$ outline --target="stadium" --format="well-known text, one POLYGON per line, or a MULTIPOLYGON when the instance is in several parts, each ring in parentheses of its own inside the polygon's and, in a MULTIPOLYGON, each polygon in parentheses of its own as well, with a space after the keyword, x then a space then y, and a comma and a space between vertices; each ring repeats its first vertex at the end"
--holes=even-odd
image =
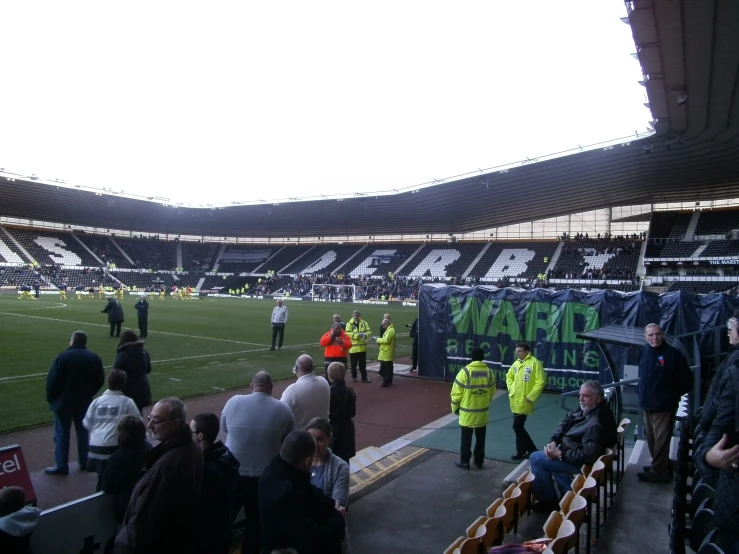
MULTIPOLYGON (((695 426, 712 376, 730 350, 725 324, 739 304, 739 33, 739 9, 731 2, 654 1, 625 3, 652 119, 650 132, 377 195, 343 195, 275 203, 186 205, 163 197, 139 196, 0 169, 0 325, 5 363, 0 371, 0 454, 17 457, 17 444, 42 515, 32 543, 35 552, 101 551, 115 533, 115 521, 104 516, 108 501, 84 473, 71 474, 60 484, 41 469, 52 459, 51 416, 42 390, 47 368, 75 330, 84 329, 109 370, 116 348, 108 339, 104 300, 123 290, 124 326, 136 330, 134 304, 141 294, 148 295, 151 309, 152 388, 156 395, 186 398, 189 412, 220 411, 228 398, 246 389, 257 371, 268 370, 280 391, 291 382, 294 357, 307 352, 319 366, 324 353, 318 342, 336 312, 346 320, 356 308, 374 329, 389 311, 398 334, 395 397, 357 383, 357 456, 351 460, 352 508, 348 517, 353 552, 479 552, 493 544, 519 544, 546 534, 553 552, 736 552, 736 543, 713 523, 712 488, 700 483, 692 458, 702 439, 695 426), (531 475, 527 461, 510 463, 511 417, 503 388, 519 340, 530 342, 548 374, 546 392, 529 424, 537 444, 544 444, 585 380, 596 379, 608 390, 608 401, 622 427, 617 441, 599 469, 583 468, 582 512, 562 505, 561 518, 574 522, 571 529, 531 511, 531 475), (635 475, 648 460, 642 416, 635 398, 637 351, 644 343, 642 327, 656 320, 690 361, 696 385, 680 406, 672 443, 674 479, 669 486, 643 486, 635 475), (457 419, 449 413, 449 390, 457 372, 468 363, 472 346, 482 346, 499 385, 487 427, 499 445, 489 444, 484 472, 456 473, 459 445, 457 419), (278 298, 290 309, 284 350, 269 351, 269 317, 278 298), (406 329, 419 317, 418 372, 412 372, 412 340, 406 329)), ((369 347, 369 371, 378 370, 378 349, 369 347)), ((234 552, 239 552, 240 530, 234 530, 234 552)))

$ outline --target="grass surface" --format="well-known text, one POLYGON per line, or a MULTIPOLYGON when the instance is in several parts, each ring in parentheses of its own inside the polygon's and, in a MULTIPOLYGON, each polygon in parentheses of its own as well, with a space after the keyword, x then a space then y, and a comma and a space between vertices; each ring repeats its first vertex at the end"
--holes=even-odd
MULTIPOLYGON (((295 301, 287 303, 289 318, 282 350, 269 351, 271 338, 270 317, 275 301, 220 298, 183 301, 168 298, 150 300, 149 335, 145 343, 154 365, 150 379, 154 399, 169 396, 190 397, 248 385, 256 371, 266 370, 277 380, 293 377, 291 371, 298 354, 307 353, 322 367, 323 350, 317 342, 330 327, 332 314, 338 312, 346 322, 354 309, 359 308, 375 334, 384 312, 390 312, 399 337, 396 355, 400 357, 410 355, 410 342, 405 325, 416 317, 416 307, 316 303, 295 301)), ((33 301, 20 301, 13 295, 0 295, 0 432, 52 422, 52 416, 45 399, 45 377, 54 358, 67 347, 70 335, 80 328, 88 333, 88 348, 101 356, 106 369, 110 369, 116 353, 117 340, 108 338, 107 314, 100 313, 106 302, 98 298, 78 300, 69 292, 68 299, 62 302, 55 296, 48 295, 33 301)), ((136 313, 133 307, 138 297, 126 295, 122 303, 126 319, 123 327, 136 329, 136 313)), ((376 359, 377 346, 369 345, 368 361, 376 359)))

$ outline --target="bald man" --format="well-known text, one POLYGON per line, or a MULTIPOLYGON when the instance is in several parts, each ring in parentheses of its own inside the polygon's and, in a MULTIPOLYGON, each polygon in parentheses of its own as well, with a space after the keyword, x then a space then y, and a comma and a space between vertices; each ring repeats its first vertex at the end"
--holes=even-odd
POLYGON ((221 429, 226 435, 226 445, 240 463, 239 472, 239 487, 232 510, 235 515, 243 505, 246 519, 246 525, 242 546, 242 553, 261 553, 261 539, 258 512, 258 481, 264 470, 279 453, 283 440, 295 426, 295 420, 292 412, 286 404, 272 397, 273 383, 271 376, 267 372, 261 371, 254 375, 250 386, 251 394, 234 396, 228 400, 221 414, 221 429))
POLYGON ((297 381, 289 386, 282 394, 281 401, 289 406, 295 418, 296 429, 305 429, 309 421, 315 417, 329 418, 330 392, 329 385, 326 379, 315 375, 313 359, 308 355, 304 354, 297 359, 293 370, 297 377, 297 381))

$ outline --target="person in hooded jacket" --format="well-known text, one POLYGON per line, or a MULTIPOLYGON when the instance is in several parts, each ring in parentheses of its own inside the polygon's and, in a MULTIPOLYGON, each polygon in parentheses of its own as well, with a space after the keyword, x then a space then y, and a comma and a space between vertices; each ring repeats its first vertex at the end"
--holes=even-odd
POLYGON ((203 413, 195 416, 190 424, 194 441, 202 448, 204 457, 203 480, 200 502, 200 515, 199 552, 203 554, 228 554, 232 522, 236 514, 231 512, 237 487, 240 463, 223 443, 217 439, 220 428, 220 423, 217 415, 210 413, 203 413))
POLYGON ((121 334, 116 357, 113 363, 113 367, 125 371, 127 375, 126 384, 123 390, 124 395, 132 399, 143 416, 143 408, 151 405, 152 399, 148 375, 151 371, 151 363, 149 354, 144 348, 144 342, 139 340, 135 332, 131 330, 126 330, 121 334))
POLYGON ((123 417, 118 423, 116 430, 117 434, 118 449, 108 459, 102 479, 102 490, 108 494, 115 494, 113 505, 114 517, 118 523, 122 524, 131 495, 144 468, 144 455, 153 447, 146 439, 147 434, 145 425, 140 417, 128 415, 123 417))
POLYGON ((4 554, 31 554, 30 542, 32 533, 40 517, 41 510, 35 507, 25 506, 25 491, 20 487, 14 485, 0 489, 0 551, 4 554))

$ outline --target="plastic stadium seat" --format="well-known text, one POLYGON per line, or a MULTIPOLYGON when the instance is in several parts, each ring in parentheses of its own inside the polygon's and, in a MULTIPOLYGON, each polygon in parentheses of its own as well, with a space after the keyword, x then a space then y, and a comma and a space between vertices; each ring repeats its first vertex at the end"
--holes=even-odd
MULTIPOLYGON (((716 528, 713 510, 707 508, 701 507, 696 512, 692 522, 692 526, 690 534, 690 545, 693 550, 698 551, 700 546, 708 534, 716 528)), ((708 500, 707 498, 703 504, 707 504, 708 500)))

